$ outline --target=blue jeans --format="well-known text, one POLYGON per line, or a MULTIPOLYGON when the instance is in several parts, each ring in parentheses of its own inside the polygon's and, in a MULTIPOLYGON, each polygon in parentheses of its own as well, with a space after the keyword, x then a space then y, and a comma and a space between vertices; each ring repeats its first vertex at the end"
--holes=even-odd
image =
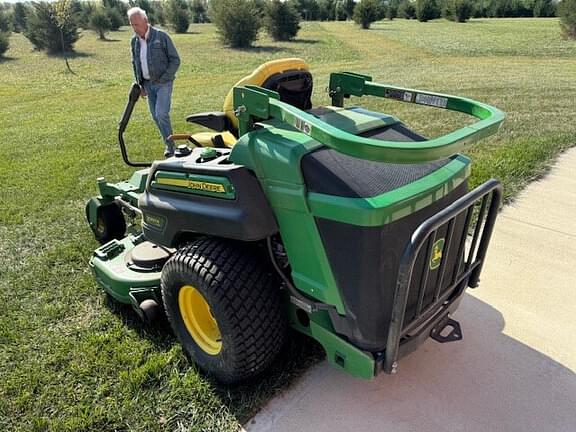
POLYGON ((151 114, 161 134, 168 152, 174 152, 174 141, 167 139, 172 133, 172 128, 170 118, 171 98, 173 86, 173 81, 159 84, 148 82, 144 83, 144 88, 148 96, 148 103, 151 114))

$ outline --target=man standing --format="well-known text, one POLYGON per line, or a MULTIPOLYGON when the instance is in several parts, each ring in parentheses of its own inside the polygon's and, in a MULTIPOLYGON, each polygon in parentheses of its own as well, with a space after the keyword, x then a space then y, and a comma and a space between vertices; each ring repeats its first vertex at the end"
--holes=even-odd
POLYGON ((171 157, 174 153, 174 141, 168 139, 172 132, 170 117, 171 98, 175 74, 180 64, 180 58, 170 37, 164 32, 149 25, 146 12, 137 6, 127 11, 129 21, 135 33, 131 41, 132 62, 136 81, 140 84, 143 97, 148 97, 149 108, 152 116, 159 129, 165 144, 164 157, 171 157))

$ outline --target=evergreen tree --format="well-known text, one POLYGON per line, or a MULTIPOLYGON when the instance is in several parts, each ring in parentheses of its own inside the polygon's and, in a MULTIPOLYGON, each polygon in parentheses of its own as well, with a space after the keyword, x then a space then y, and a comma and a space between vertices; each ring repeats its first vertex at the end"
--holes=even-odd
POLYGON ((260 29, 262 24, 259 12, 253 2, 249 0, 211 0, 210 5, 210 15, 211 21, 215 25, 223 43, 229 45, 234 48, 243 48, 250 47, 257 38, 260 29))
POLYGON ((176 34, 177 33, 186 33, 190 24, 190 18, 187 5, 184 0, 168 0, 166 6, 165 15, 168 22, 176 34))
POLYGON ((277 41, 284 41, 292 39, 296 36, 300 28, 299 22, 300 20, 300 15, 292 3, 288 2, 283 2, 279 0, 271 0, 266 3, 264 21, 264 26, 271 37, 277 41))
POLYGON ((208 13, 208 6, 206 0, 192 0, 190 5, 190 9, 192 13, 192 22, 197 23, 204 23, 209 22, 208 13))
POLYGON ((61 53, 73 50, 73 46, 79 37, 77 23, 72 19, 57 20, 57 5, 66 3, 62 1, 54 3, 40 2, 32 4, 32 9, 28 17, 27 28, 24 34, 27 37, 37 50, 44 50, 50 53, 61 53))
POLYGON ((398 11, 398 16, 399 16, 406 19, 412 19, 416 18, 416 14, 415 7, 411 0, 404 0, 400 3, 398 11))
POLYGON ((8 50, 9 46, 9 39, 10 33, 8 32, 0 32, 0 57, 1 59, 7 50, 8 50))
POLYGON ((96 32, 99 36, 99 40, 106 40, 106 33, 111 30, 112 25, 105 9, 101 7, 94 11, 90 18, 89 23, 90 28, 96 32))
POLYGON ((435 0, 416 0, 416 15, 417 19, 421 22, 426 22, 433 19, 439 18, 441 14, 440 7, 439 9, 438 5, 435 0))
POLYGON ((576 39, 576 0, 562 0, 558 7, 558 15, 560 18, 560 25, 562 30, 562 34, 567 38, 576 39))
POLYGON ((27 11, 27 7, 23 3, 19 2, 15 4, 13 9, 12 24, 14 32, 21 33, 26 30, 27 16, 26 18, 27 11))
POLYGON ((371 24, 379 19, 382 15, 381 10, 381 6, 378 0, 362 0, 358 3, 357 3, 354 9, 354 19, 356 23, 360 25, 364 29, 369 29, 371 24))

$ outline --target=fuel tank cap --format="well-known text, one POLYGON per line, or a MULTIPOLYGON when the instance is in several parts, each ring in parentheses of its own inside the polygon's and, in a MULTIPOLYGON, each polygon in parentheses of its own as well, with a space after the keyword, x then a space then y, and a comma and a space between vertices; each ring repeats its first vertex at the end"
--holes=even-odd
POLYGON ((176 250, 168 248, 146 241, 139 244, 130 251, 126 256, 126 264, 130 267, 136 267, 145 270, 156 270, 161 268, 174 252, 176 250))

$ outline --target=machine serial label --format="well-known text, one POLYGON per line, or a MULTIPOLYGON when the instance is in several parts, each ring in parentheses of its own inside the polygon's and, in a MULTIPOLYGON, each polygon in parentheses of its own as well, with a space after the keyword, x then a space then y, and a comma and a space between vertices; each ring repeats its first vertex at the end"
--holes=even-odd
POLYGON ((446 108, 448 100, 448 98, 431 95, 421 94, 417 94, 415 100, 417 104, 432 106, 442 108, 446 108))

